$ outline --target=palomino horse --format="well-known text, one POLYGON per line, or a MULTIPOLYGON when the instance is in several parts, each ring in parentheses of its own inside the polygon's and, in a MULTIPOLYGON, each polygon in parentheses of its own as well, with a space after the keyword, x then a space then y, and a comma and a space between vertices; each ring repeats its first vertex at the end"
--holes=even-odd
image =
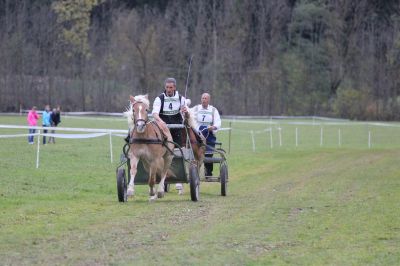
POLYGON ((173 159, 173 153, 174 145, 172 142, 172 137, 169 130, 165 125, 152 121, 148 120, 149 99, 147 95, 139 95, 134 97, 130 95, 130 109, 124 113, 128 118, 128 123, 130 126, 130 148, 129 152, 130 164, 130 174, 131 178, 129 183, 127 192, 128 196, 134 195, 134 181, 137 171, 137 166, 140 159, 145 169, 149 174, 148 182, 150 189, 149 188, 150 201, 154 200, 158 197, 164 197, 164 181, 173 159), (155 190, 156 177, 158 174, 161 178, 158 187, 157 194, 155 190))

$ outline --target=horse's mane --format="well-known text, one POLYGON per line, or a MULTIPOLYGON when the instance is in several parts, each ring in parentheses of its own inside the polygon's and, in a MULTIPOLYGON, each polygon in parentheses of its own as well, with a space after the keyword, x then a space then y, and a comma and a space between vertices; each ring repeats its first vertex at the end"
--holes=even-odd
POLYGON ((198 124, 196 119, 195 118, 195 113, 193 109, 194 108, 188 108, 189 116, 188 121, 188 125, 195 129, 196 130, 198 130, 198 124))
MULTIPOLYGON (((145 95, 140 95, 134 96, 135 101, 139 102, 143 102, 145 104, 150 107, 150 101, 148 100, 148 96, 147 94, 145 95)), ((132 103, 131 104, 132 106, 132 103)))
MULTIPOLYGON (((134 126, 133 115, 133 103, 130 101, 129 107, 127 107, 125 112, 123 113, 126 118, 127 116, 129 130, 130 128, 131 130, 134 126)), ((133 97, 136 103, 137 102, 142 102, 148 106, 150 107, 150 102, 147 95, 138 95, 133 97)))

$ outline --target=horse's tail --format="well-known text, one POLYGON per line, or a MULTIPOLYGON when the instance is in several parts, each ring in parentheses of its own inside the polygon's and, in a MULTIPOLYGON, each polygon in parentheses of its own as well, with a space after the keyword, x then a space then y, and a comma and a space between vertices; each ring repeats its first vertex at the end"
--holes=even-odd
POLYGON ((129 129, 131 129, 134 127, 133 114, 133 109, 132 104, 131 102, 128 109, 127 107, 127 110, 123 113, 126 118, 127 116, 128 124, 129 129))

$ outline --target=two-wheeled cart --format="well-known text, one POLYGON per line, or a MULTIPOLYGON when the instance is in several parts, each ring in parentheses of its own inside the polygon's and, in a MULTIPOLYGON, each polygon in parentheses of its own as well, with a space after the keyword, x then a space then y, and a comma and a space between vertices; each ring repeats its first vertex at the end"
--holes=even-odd
MULTIPOLYGON (((199 201, 199 189, 200 183, 199 172, 196 161, 195 161, 192 148, 190 142, 188 142, 187 147, 175 148, 174 151, 174 155, 167 180, 168 184, 175 183, 189 183, 190 187, 190 195, 192 201, 199 201)), ((117 188, 118 200, 125 203, 128 199, 127 194, 127 188, 131 178, 130 173, 129 144, 128 143, 123 146, 123 154, 122 152, 120 163, 116 170, 117 188)), ((135 185, 139 185, 148 184, 148 180, 149 176, 140 160, 137 166, 137 173, 134 180, 135 185)), ((185 128, 187 133, 187 128, 183 125, 174 125, 175 129, 177 127, 185 128)), ((161 177, 157 175, 156 179, 157 185, 160 181, 161 177)))
POLYGON ((206 151, 206 156, 204 159, 204 163, 211 163, 215 165, 219 165, 219 175, 215 176, 209 176, 205 175, 205 170, 204 172, 201 176, 200 180, 203 182, 219 182, 221 186, 221 196, 226 196, 227 194, 228 172, 228 167, 226 159, 226 152, 222 147, 222 143, 220 142, 216 142, 215 144, 215 148, 211 149, 208 150, 210 151, 206 151))

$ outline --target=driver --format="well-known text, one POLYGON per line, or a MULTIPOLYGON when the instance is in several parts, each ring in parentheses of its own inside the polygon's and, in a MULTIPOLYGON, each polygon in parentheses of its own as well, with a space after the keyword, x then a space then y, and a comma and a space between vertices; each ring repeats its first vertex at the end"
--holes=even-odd
MULTIPOLYGON (((176 91, 176 82, 175 78, 167 78, 164 82, 164 92, 155 98, 153 105, 152 113, 153 117, 157 122, 167 124, 183 124, 183 117, 181 112, 185 114, 188 112, 187 108, 185 104, 186 99, 176 91)), ((170 128, 171 135, 175 144, 181 146, 182 144, 182 128, 170 128)), ((176 187, 180 196, 183 192, 183 185, 177 182, 176 187)))
MULTIPOLYGON (((164 82, 165 91, 155 98, 153 105, 152 114, 155 120, 158 122, 166 124, 183 124, 183 118, 181 112, 186 113, 188 112, 187 108, 185 105, 185 98, 176 91, 176 82, 175 78, 167 78, 164 82)), ((182 145, 182 128, 169 128, 174 142, 179 145, 182 145)))

